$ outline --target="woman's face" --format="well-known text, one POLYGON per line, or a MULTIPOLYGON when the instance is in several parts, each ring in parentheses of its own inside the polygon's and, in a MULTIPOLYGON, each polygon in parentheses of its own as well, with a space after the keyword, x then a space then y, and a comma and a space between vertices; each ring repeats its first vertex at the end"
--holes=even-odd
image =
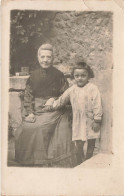
POLYGON ((41 67, 46 69, 52 66, 53 58, 53 56, 52 51, 48 50, 40 50, 38 54, 38 59, 41 67))
POLYGON ((89 78, 87 70, 83 69, 75 69, 74 72, 74 78, 76 82, 77 86, 82 87, 88 82, 89 78))

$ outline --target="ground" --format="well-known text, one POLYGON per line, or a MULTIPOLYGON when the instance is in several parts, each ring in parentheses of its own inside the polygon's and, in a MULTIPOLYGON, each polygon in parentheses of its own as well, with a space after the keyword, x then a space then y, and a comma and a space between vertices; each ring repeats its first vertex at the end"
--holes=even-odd
MULTIPOLYGON (((15 161, 15 139, 12 135, 9 140, 8 147, 8 166, 20 166, 20 164, 15 161)), ((92 156, 96 156, 98 154, 99 150, 99 140, 98 142, 97 140, 96 145, 94 152, 94 155, 92 156)), ((86 150, 86 145, 85 147, 85 152, 86 150)))

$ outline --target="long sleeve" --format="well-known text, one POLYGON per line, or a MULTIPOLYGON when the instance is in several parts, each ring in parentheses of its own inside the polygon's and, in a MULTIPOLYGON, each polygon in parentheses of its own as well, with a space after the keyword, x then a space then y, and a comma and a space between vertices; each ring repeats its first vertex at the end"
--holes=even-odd
POLYGON ((61 83, 60 86, 61 86, 60 90, 60 94, 64 93, 69 87, 69 84, 67 80, 63 74, 62 80, 61 78, 60 83, 61 83))
POLYGON ((31 83, 31 79, 30 77, 27 81, 24 95, 24 107, 26 115, 30 115, 28 114, 33 113, 34 107, 34 99, 32 87, 31 83))
POLYGON ((101 96, 99 91, 97 87, 95 85, 95 87, 92 92, 91 95, 92 95, 91 100, 92 98, 92 107, 94 116, 94 120, 99 121, 101 121, 103 112, 102 111, 102 105, 101 96))
POLYGON ((59 98, 58 100, 54 101, 53 105, 53 109, 57 110, 58 109, 64 106, 69 103, 70 99, 70 89, 67 89, 59 98))

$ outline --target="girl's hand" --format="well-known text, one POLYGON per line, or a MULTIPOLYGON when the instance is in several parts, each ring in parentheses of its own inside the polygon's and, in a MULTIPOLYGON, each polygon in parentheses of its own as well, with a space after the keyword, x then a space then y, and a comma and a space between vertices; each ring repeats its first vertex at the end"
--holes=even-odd
POLYGON ((53 105, 53 104, 55 100, 54 98, 49 98, 51 99, 48 99, 45 105, 45 106, 49 106, 53 105))
POLYGON ((50 105, 45 105, 45 106, 42 110, 42 112, 52 112, 53 111, 53 107, 50 105))
POLYGON ((27 122, 33 123, 37 120, 36 119, 33 113, 29 114, 27 117, 26 116, 24 120, 27 122))
POLYGON ((98 132, 100 129, 100 122, 96 122, 94 121, 92 125, 92 129, 96 132, 98 132))

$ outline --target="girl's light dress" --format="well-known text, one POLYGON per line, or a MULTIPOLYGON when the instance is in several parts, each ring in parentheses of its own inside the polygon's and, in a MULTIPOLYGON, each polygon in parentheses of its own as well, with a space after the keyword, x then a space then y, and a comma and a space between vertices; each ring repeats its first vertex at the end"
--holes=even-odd
POLYGON ((65 105, 70 101, 72 106, 73 114, 72 133, 72 139, 73 141, 78 140, 87 141, 85 140, 99 138, 100 136, 100 130, 96 132, 92 129, 92 125, 94 120, 101 120, 102 116, 102 111, 101 96, 97 86, 89 82, 83 87, 78 87, 76 84, 71 87, 65 91, 61 97, 53 103, 53 108, 56 109, 65 105))

